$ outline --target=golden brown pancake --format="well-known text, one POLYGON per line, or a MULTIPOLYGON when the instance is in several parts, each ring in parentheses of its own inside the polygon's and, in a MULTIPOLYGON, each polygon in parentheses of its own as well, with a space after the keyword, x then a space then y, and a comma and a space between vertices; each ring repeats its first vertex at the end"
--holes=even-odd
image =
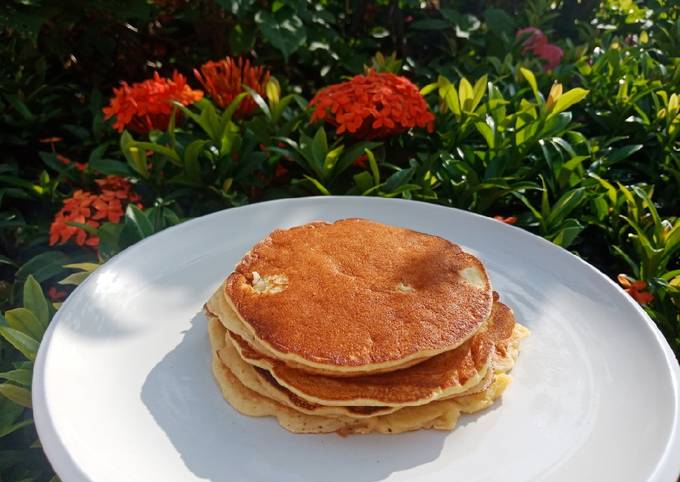
MULTIPOLYGON (((399 407, 369 407, 353 406, 349 407, 333 406, 325 406, 306 401, 278 383, 268 371, 246 363, 240 356, 230 341, 219 348, 216 353, 223 365, 227 366, 235 377, 247 388, 303 413, 312 415, 335 416, 343 416, 355 418, 369 417, 391 413, 399 409, 399 407)), ((221 333, 222 337, 226 336, 226 331, 215 317, 207 315, 212 331, 221 333), (212 326, 217 322, 219 326, 212 326)))
POLYGON ((439 400, 426 405, 404 408, 392 414, 362 419, 355 419, 344 417, 328 417, 304 414, 264 396, 244 386, 226 365, 221 363, 216 352, 225 345, 223 329, 218 321, 213 319, 209 324, 210 341, 213 348, 212 370, 224 397, 236 410, 245 415, 260 417, 265 416, 274 416, 285 429, 295 433, 323 433, 336 432, 342 435, 376 432, 390 434, 428 428, 450 430, 454 428, 461 413, 473 413, 487 408, 500 396, 510 383, 510 377, 504 374, 497 375, 491 386, 482 392, 449 400, 439 400))
MULTIPOLYGON (((235 333, 249 343, 256 351, 272 358, 277 358, 277 355, 256 338, 252 332, 244 325, 226 299, 226 295, 224 291, 224 284, 211 296, 203 308, 207 316, 216 316, 226 329, 235 333)), ((380 369, 367 370, 357 370, 349 372, 313 367, 301 364, 289 359, 282 359, 280 360, 292 368, 297 368, 315 374, 342 377, 351 377, 366 374, 374 374, 386 372, 408 367, 423 361, 429 357, 424 357, 420 358, 416 358, 391 366, 380 369)))
MULTIPOLYGON (((290 367, 276 359, 270 358, 259 353, 237 334, 227 331, 228 336, 243 359, 248 363, 268 370, 277 382, 305 400, 327 406, 386 406, 399 407, 421 405, 435 400, 464 392, 480 384, 490 368, 495 346, 483 329, 457 348, 435 356, 415 366, 382 374, 343 378, 315 375, 290 367)), ((488 324, 494 322, 493 317, 488 324)))
POLYGON ((468 340, 489 317, 492 301, 490 282, 482 263, 475 257, 462 251, 460 247, 442 238, 362 219, 348 219, 331 223, 317 222, 285 230, 277 230, 252 248, 237 266, 226 282, 227 298, 245 325, 262 344, 279 359, 293 361, 306 366, 342 372, 366 372, 400 365, 409 360, 432 356, 456 348, 468 340))

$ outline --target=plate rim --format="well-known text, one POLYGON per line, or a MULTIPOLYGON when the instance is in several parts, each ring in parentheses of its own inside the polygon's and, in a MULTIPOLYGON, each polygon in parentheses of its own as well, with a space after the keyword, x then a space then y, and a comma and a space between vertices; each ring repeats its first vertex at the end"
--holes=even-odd
MULTIPOLYGON (((74 290, 56 313, 44 334, 35 360, 32 381, 32 404, 35 427, 45 455, 57 475, 64 480, 71 482, 83 481, 94 482, 83 471, 62 442, 50 416, 45 383, 45 373, 47 356, 54 332, 69 305, 92 283, 107 270, 115 268, 115 264, 123 257, 136 250, 143 249, 146 244, 167 236, 172 236, 175 231, 181 229, 189 229, 192 225, 205 222, 208 218, 220 216, 229 211, 261 209, 280 204, 329 203, 350 201, 381 204, 417 204, 432 210, 453 211, 489 222, 499 223, 493 218, 462 209, 416 200, 355 196, 307 196, 309 197, 286 198, 264 201, 237 207, 227 208, 188 220, 145 238, 125 249, 111 258, 74 290)), ((650 476, 649 481, 664 481, 675 482, 680 472, 680 457, 673 458, 673 454, 680 454, 680 367, 670 346, 657 326, 648 314, 612 280, 597 268, 571 252, 535 234, 516 226, 504 224, 500 229, 514 230, 520 236, 526 236, 528 240, 559 251, 570 256, 572 261, 577 261, 589 272, 603 279, 618 291, 644 322, 662 351, 674 395, 674 417, 670 434, 664 450, 650 476)))

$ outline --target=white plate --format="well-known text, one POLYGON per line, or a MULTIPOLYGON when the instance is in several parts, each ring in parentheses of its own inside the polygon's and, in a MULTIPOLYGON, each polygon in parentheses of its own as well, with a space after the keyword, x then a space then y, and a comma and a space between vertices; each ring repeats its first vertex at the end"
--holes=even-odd
POLYGON ((35 368, 33 397, 36 425, 49 460, 64 482, 239 481, 487 481, 676 481, 680 468, 678 365, 665 341, 648 317, 621 289, 592 267, 566 251, 524 231, 481 216, 428 204, 395 200, 344 197, 283 200, 222 211, 175 227, 138 243, 103 266, 72 294, 57 314, 42 343, 35 368), (293 435, 283 430, 273 419, 243 417, 225 403, 210 373, 210 350, 201 306, 249 247, 275 228, 348 217, 364 217, 443 236, 479 255, 489 270, 494 286, 533 334, 525 342, 513 375, 514 381, 498 404, 476 416, 464 416, 454 432, 424 431, 394 436, 293 435))

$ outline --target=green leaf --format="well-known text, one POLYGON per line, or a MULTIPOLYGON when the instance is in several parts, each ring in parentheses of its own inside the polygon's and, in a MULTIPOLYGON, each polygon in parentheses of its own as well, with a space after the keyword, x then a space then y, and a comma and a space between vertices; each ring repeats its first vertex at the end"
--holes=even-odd
POLYGON ((547 219, 547 224, 550 225, 561 222, 561 220, 566 218, 571 212, 585 201, 586 197, 586 192, 585 188, 577 188, 567 192, 561 196, 552 208, 550 214, 547 219))
POLYGON ((23 386, 30 386, 32 381, 32 371, 28 369, 24 368, 20 368, 5 372, 0 372, 0 379, 8 380, 16 383, 23 386))
POLYGON ((80 271, 82 272, 73 273, 58 282, 61 285, 79 285, 92 273, 85 271, 80 271))
POLYGON ((0 326, 0 335, 25 356, 29 360, 34 361, 38 350, 39 344, 35 339, 15 329, 8 326, 0 326))
POLYGON ((557 233, 552 237, 551 241, 556 244, 564 248, 567 248, 572 245, 578 235, 585 228, 578 220, 571 218, 566 220, 560 227, 557 233))
POLYGON ((283 55, 286 62, 288 62, 289 57, 305 43, 307 38, 307 33, 304 25, 302 21, 297 15, 293 14, 287 9, 281 9, 274 14, 261 10, 255 15, 255 20, 264 37, 270 42, 272 46, 280 51, 283 55))
POLYGON ((23 333, 37 340, 41 339, 45 329, 36 316, 32 312, 25 308, 15 308, 5 312, 5 317, 10 327, 23 333))
POLYGON ((43 291, 40 285, 32 275, 28 275, 23 288, 23 306, 34 314, 42 326, 46 328, 49 322, 49 307, 48 302, 44 295, 43 291))
POLYGON ((405 185, 407 185, 413 176, 415 172, 415 167, 410 167, 405 169, 401 169, 395 172, 387 178, 383 186, 384 192, 392 194, 401 192, 399 190, 405 185))
POLYGON ((469 81, 463 76, 460 81, 459 86, 458 93, 460 102, 461 110, 465 112, 471 112, 473 108, 471 108, 474 97, 474 93, 473 88, 469 81))
POLYGON ((105 175, 111 175, 128 176, 132 174, 132 172, 127 164, 119 161, 108 159, 97 159, 90 162, 89 161, 89 165, 93 170, 105 175))
POLYGON ((70 263, 70 258, 60 251, 53 250, 42 253, 32 258, 19 268, 15 275, 17 281, 22 282, 26 280, 29 275, 33 275, 37 282, 42 282, 48 280, 63 271, 63 265, 70 263))
POLYGON ((461 112, 461 103, 456 89, 453 85, 449 85, 445 90, 444 99, 445 102, 450 111, 456 116, 460 116, 461 112))
POLYGON ((495 145, 495 137, 492 128, 484 122, 475 122, 475 127, 478 131, 484 138, 489 148, 490 149, 494 149, 495 145))
POLYGON ((141 239, 145 238, 153 234, 153 226, 143 211, 132 204, 128 204, 126 211, 126 221, 130 222, 141 239))
POLYGON ((20 387, 16 385, 8 383, 3 383, 5 384, 0 384, 0 395, 1 395, 18 404, 24 407, 31 408, 31 392, 24 387, 20 387))
POLYGON ((474 95, 471 107, 471 111, 475 111, 476 108, 479 104, 485 92, 487 84, 488 76, 485 74, 476 81, 473 90, 474 95))
POLYGON ((516 29, 516 24, 515 19, 502 9, 496 8, 488 8, 484 10, 484 17, 489 30, 497 34, 502 34, 504 33, 510 35, 514 33, 516 29))
POLYGON ((243 85, 244 88, 247 92, 253 99, 258 106, 265 114, 267 118, 271 118, 271 112, 267 103, 263 97, 257 92, 248 86, 243 85))
POLYGON ((145 153, 141 151, 130 133, 127 130, 122 133, 120 140, 120 148, 130 167, 144 178, 148 177, 148 167, 145 153))
POLYGON ((539 95, 538 88, 535 76, 530 70, 523 67, 519 67, 520 71, 522 75, 529 85, 534 95, 537 100, 539 99, 539 95))
POLYGON ((377 186, 380 182, 380 175, 378 166, 377 162, 373 153, 370 149, 365 149, 365 153, 367 156, 369 162, 369 166, 373 177, 373 186, 377 186))
POLYGON ((16 263, 13 260, 6 256, 2 255, 0 255, 0 264, 8 265, 10 266, 17 267, 16 263))
POLYGON ((566 110, 573 105, 581 101, 588 95, 589 91, 585 89, 581 88, 574 88, 562 94, 557 100, 549 116, 549 117, 553 117, 561 112, 566 110))
MULTIPOLYGON (((0 438, 5 436, 24 426, 32 423, 32 419, 20 420, 25 408, 8 399, 0 397, 0 438)), ((0 471, 2 470, 3 466, 2 462, 0 460, 0 471)))
POLYGON ((200 182, 201 178, 201 167, 198 158, 204 147, 208 141, 204 140, 195 140, 186 147, 184 151, 184 170, 187 177, 194 182, 200 182))
POLYGON ((360 141, 345 149, 333 169, 332 176, 338 176, 353 164, 353 162, 363 154, 366 149, 374 149, 382 144, 378 142, 360 141))
POLYGON ((304 178, 311 182, 319 191, 321 194, 326 195, 331 195, 327 188, 316 179, 311 177, 307 175, 304 175, 304 178))
POLYGON ((644 147, 642 144, 635 144, 631 145, 625 146, 615 149, 606 156, 607 160, 607 163, 611 164, 616 163, 627 158, 644 147))
POLYGON ((327 136, 323 127, 319 127, 314 136, 311 146, 311 150, 314 160, 315 164, 318 166, 323 166, 325 161, 326 156, 328 152, 327 136))
POLYGON ((76 269, 89 272, 91 273, 101 266, 97 263, 90 263, 84 262, 86 263, 74 263, 65 265, 64 268, 76 269))
POLYGON ((442 19, 432 18, 424 19, 417 20, 409 24, 409 28, 417 30, 442 30, 447 29, 451 27, 450 23, 442 19))

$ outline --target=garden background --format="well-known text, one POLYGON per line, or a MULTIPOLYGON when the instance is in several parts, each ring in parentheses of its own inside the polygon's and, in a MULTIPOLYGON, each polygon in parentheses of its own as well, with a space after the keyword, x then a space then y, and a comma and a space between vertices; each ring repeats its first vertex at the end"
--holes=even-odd
POLYGON ((680 355, 680 7, 672 1, 502 0, 480 2, 392 0, 372 1, 236 0, 98 0, 92 1, 14 0, 0 6, 0 158, 0 409, 0 481, 56 480, 40 448, 31 417, 30 387, 33 359, 46 326, 64 298, 100 264, 134 242, 184 220, 222 209, 275 198, 311 195, 346 194, 414 199, 474 211, 533 232, 581 256, 618 282, 650 315, 675 351, 680 355))

